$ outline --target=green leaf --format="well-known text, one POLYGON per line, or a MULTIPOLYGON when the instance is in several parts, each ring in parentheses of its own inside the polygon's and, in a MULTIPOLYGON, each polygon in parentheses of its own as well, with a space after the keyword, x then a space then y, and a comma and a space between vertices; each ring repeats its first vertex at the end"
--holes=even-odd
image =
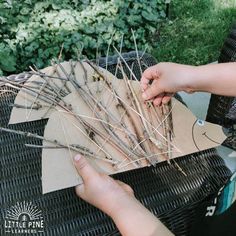
POLYGON ((150 12, 144 11, 142 11, 142 15, 146 20, 151 21, 156 21, 157 20, 157 16, 154 14, 150 14, 150 12))
POLYGON ((32 11, 28 8, 25 7, 21 9, 20 14, 25 15, 29 14, 30 11, 32 11))
POLYGON ((130 31, 131 27, 135 32, 139 50, 145 45, 151 46, 153 35, 158 27, 158 23, 165 17, 165 0, 158 0, 154 1, 146 0, 129 0, 125 1, 113 0, 48 0, 44 1, 32 0, 25 0, 21 1, 11 0, 0 2, 0 35, 1 39, 0 48, 0 69, 5 72, 19 72, 28 68, 29 65, 36 64, 41 68, 47 65, 52 57, 57 57, 61 46, 64 42, 63 56, 66 60, 77 57, 77 47, 81 48, 83 44, 83 52, 87 57, 91 58, 95 57, 97 46, 102 55, 106 55, 107 45, 111 40, 113 44, 119 47, 122 36, 124 35, 123 51, 127 50, 134 49, 134 42, 130 31))
POLYGON ((9 55, 6 55, 6 57, 1 59, 0 64, 0 66, 1 70, 9 72, 12 72, 16 70, 15 65, 16 67, 16 62, 14 57, 9 55))

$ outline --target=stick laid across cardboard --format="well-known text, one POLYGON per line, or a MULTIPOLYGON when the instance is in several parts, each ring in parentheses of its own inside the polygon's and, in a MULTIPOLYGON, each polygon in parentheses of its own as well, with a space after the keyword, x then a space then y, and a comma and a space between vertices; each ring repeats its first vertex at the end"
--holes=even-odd
MULTIPOLYGON (((43 192, 45 193, 73 186, 82 183, 82 180, 78 174, 73 163, 73 157, 78 153, 82 153, 89 161, 94 168, 103 173, 112 174, 142 167, 203 150, 217 146, 224 141, 225 137, 221 127, 207 122, 200 121, 181 103, 173 98, 168 112, 163 112, 163 108, 155 108, 143 105, 138 82, 131 81, 132 87, 143 110, 142 115, 127 97, 127 93, 125 81, 114 80, 112 86, 116 92, 115 96, 103 82, 100 82, 101 93, 95 96, 98 103, 103 104, 105 111, 97 105, 93 104, 92 109, 88 106, 89 101, 82 100, 79 94, 70 94, 65 99, 72 107, 73 113, 63 111, 59 106, 56 111, 52 113, 46 126, 44 135, 47 139, 56 140, 69 148, 65 149, 43 149, 42 156, 42 178, 43 192), (123 109, 120 109, 116 97, 123 101, 123 109), (166 122, 170 116, 172 121, 169 128, 166 122)), ((87 89, 94 95, 98 84, 93 83, 89 85, 87 89)), ((50 144, 44 140, 43 145, 46 146, 50 144)))
MULTIPOLYGON (((48 118, 50 114, 54 109, 54 107, 61 99, 76 89, 72 84, 70 80, 72 77, 79 86, 95 81, 100 79, 100 77, 89 64, 85 62, 75 61, 66 62, 58 63, 52 66, 43 69, 39 71, 31 71, 32 75, 25 83, 21 85, 12 83, 11 86, 19 90, 14 102, 9 124, 13 124, 17 123, 28 122, 36 120, 48 118)), ((113 76, 110 72, 99 67, 99 73, 107 77, 111 77, 113 76)))
MULTIPOLYGON (((14 132, 31 137, 35 137, 43 140, 42 145, 25 144, 30 148, 42 148, 42 181, 43 193, 50 192, 74 186, 83 182, 73 164, 73 157, 78 153, 84 155, 95 169, 102 173, 111 174, 156 164, 163 161, 167 161, 172 164, 171 160, 175 158, 221 145, 226 137, 220 126, 198 120, 187 107, 173 98, 169 104, 154 108, 152 102, 143 103, 139 82, 130 80, 124 72, 122 65, 118 63, 118 68, 123 76, 123 80, 118 80, 115 76, 105 70, 98 67, 90 62, 63 62, 41 71, 35 71, 36 75, 31 78, 23 85, 8 81, 6 85, 20 91, 17 96, 14 103, 10 123, 27 122, 49 117, 43 137, 35 134, 3 129, 3 131, 14 132)), ((181 173, 186 174, 180 167, 181 173)))

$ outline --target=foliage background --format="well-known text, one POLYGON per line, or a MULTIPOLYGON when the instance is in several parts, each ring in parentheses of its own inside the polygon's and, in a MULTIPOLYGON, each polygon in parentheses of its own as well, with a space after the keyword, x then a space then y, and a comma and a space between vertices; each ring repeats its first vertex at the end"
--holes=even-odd
POLYGON ((123 50, 134 50, 134 45, 131 31, 131 27, 135 32, 139 49, 152 48, 152 39, 156 32, 156 26, 161 20, 165 18, 165 0, 157 0, 153 1, 145 0, 128 0, 124 1, 116 0, 48 0, 44 1, 32 0, 0 0, 0 74, 4 74, 17 73, 28 69, 28 66, 34 64, 39 68, 45 67, 50 63, 50 58, 57 57, 63 44, 63 48, 62 59, 77 58, 78 51, 83 47, 83 51, 86 56, 95 59, 98 47, 101 55, 105 55, 108 45, 111 41, 118 46, 121 41, 122 35, 125 34, 124 39, 123 50))
POLYGON ((171 0, 170 15, 166 19, 165 12, 165 0, 128 0, 124 1, 118 0, 47 0, 43 1, 37 0, 0 0, 0 74, 6 75, 28 70, 29 65, 35 64, 38 68, 42 68, 50 64, 51 59, 58 56, 63 43, 62 60, 75 59, 83 44, 85 57, 94 58, 99 55, 105 56, 108 44, 112 41, 118 48, 124 33, 123 51, 135 50, 131 31, 131 27, 135 32, 139 49, 148 48, 148 52, 155 56, 158 61, 171 61, 181 63, 197 65, 205 64, 217 60, 223 43, 232 25, 236 19, 236 0, 171 0))
POLYGON ((236 23, 236 0, 172 0, 171 3, 170 14, 169 19, 163 21, 159 26, 159 36, 156 40, 157 44, 152 53, 156 57, 158 61, 170 61, 187 64, 198 65, 205 64, 217 61, 224 41, 230 31, 232 25, 236 23))

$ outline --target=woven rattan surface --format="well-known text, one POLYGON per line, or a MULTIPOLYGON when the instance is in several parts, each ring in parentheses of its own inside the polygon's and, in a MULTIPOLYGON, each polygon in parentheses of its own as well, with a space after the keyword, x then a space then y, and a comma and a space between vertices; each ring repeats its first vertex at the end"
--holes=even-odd
MULTIPOLYGON (((10 235, 4 232, 4 221, 7 210, 17 202, 31 202, 37 206, 42 212, 44 220, 44 232, 40 235, 120 235, 110 218, 101 212, 77 197, 76 196, 73 188, 63 190, 43 195, 41 187, 41 150, 28 148, 23 145, 27 143, 41 144, 41 141, 31 138, 24 137, 15 134, 0 132, 0 153, 1 173, 0 178, 1 196, 0 200, 1 212, 1 228, 0 235, 10 235)), ((138 199, 157 216, 177 235, 188 235, 189 229, 194 221, 197 208, 200 203, 214 194, 225 182, 231 174, 224 162, 216 153, 215 148, 179 158, 176 160, 187 175, 187 177, 178 171, 175 167, 164 162, 160 163, 155 167, 143 168, 115 175, 114 177, 132 185, 138 199)), ((0 125, 6 127, 11 111, 10 104, 14 102, 14 95, 6 93, 0 100, 0 125)), ((45 125, 48 120, 38 120, 40 121, 29 122, 7 126, 10 128, 28 131, 43 135, 45 125)), ((124 56, 130 65, 134 62, 134 71, 140 79, 140 74, 137 69, 137 64, 134 53, 124 54, 124 56)), ((143 67, 151 65, 156 62, 153 58, 146 54, 143 57, 143 67)), ((111 72, 115 71, 116 56, 109 59, 109 64, 108 68, 111 72)), ((104 66, 104 59, 101 59, 99 64, 104 66)))
MULTIPOLYGON (((236 98, 234 97, 230 97, 214 95, 211 95, 211 97, 207 114, 207 116, 206 120, 215 123, 222 125, 231 129, 232 131, 229 137, 224 143, 224 145, 225 145, 232 148, 236 150, 236 137, 233 125, 236 124, 236 98)), ((218 60, 219 63, 232 62, 236 62, 236 25, 235 25, 225 41, 218 60)))

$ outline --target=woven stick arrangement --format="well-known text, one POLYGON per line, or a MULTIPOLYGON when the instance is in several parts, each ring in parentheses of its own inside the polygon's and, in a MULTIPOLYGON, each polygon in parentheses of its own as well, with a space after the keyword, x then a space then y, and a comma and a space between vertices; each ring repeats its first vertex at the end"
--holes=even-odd
MULTIPOLYGON (((189 118, 189 127, 196 125, 196 118, 179 102, 173 98, 169 104, 158 107, 154 107, 151 101, 144 103, 141 97, 140 85, 131 68, 126 62, 120 53, 116 70, 122 75, 122 79, 118 79, 106 70, 99 67, 89 60, 63 62, 53 61, 52 66, 41 70, 31 68, 30 76, 25 83, 1 77, 1 94, 12 92, 17 94, 14 104, 8 104, 13 107, 9 123, 29 122, 41 119, 49 119, 43 136, 33 133, 5 128, 0 128, 1 131, 10 132, 43 140, 42 145, 24 144, 30 148, 42 148, 42 170, 43 192, 48 192, 76 185, 82 182, 73 164, 73 157, 78 153, 84 155, 97 170, 104 173, 111 174, 155 164, 161 161, 166 161, 186 176, 185 172, 172 158, 180 156, 199 150, 195 140, 184 148, 181 144, 183 140, 178 129, 180 117, 186 113, 189 118), (125 72, 124 67, 129 70, 129 76, 125 72)), ((136 58, 142 73, 140 58, 136 58)), ((197 132, 203 132, 198 127, 197 132)), ((205 148, 210 146, 208 141, 205 148)))
MULTIPOLYGON (((38 71, 30 72, 34 75, 25 83, 19 83, 12 81, 5 80, 5 86, 20 91, 16 99, 14 104, 10 104, 13 108, 11 118, 9 123, 16 123, 38 119, 49 118, 52 111, 58 111, 75 118, 82 126, 87 138, 92 142, 97 144, 96 136, 105 139, 105 133, 100 133, 98 129, 89 123, 99 122, 106 133, 111 138, 106 140, 118 149, 122 149, 126 153, 127 157, 132 157, 133 165, 137 164, 139 158, 146 155, 146 160, 153 165, 156 161, 152 160, 150 150, 154 148, 155 152, 158 150, 164 152, 161 157, 168 159, 169 153, 168 149, 173 146, 171 143, 171 119, 170 104, 156 109, 151 102, 144 104, 140 98, 139 83, 131 80, 125 75, 121 62, 118 66, 123 75, 123 80, 118 80, 108 72, 98 67, 94 64, 88 61, 84 62, 70 62, 66 63, 60 63, 56 64, 52 67, 46 69, 49 74, 38 71), (68 101, 72 95, 80 102, 84 102, 83 106, 87 113, 91 112, 93 116, 81 115, 79 105, 74 107, 72 105, 73 101, 68 101), (122 135, 129 141, 126 143, 122 135), (79 66, 80 68, 76 73, 75 71, 79 66), (79 74, 79 78, 75 77, 79 74), (34 118, 35 114, 38 117, 34 118)), ((72 148, 83 153, 84 149, 72 148)), ((58 145, 62 147, 67 145, 58 145)))

